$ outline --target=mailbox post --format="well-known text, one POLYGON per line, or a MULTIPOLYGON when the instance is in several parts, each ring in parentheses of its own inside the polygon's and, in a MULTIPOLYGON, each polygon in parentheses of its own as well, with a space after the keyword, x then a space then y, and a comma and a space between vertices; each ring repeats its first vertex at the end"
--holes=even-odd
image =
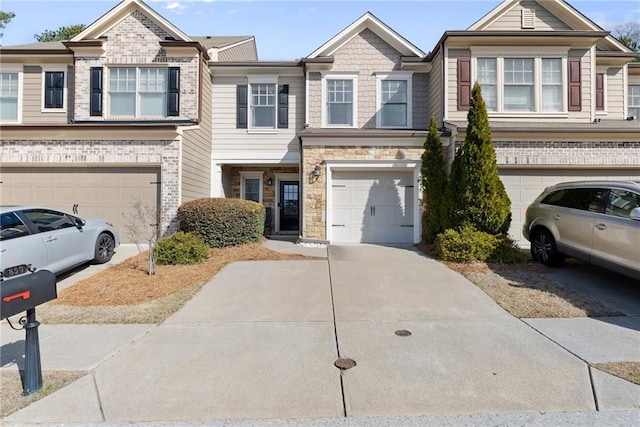
POLYGON ((41 270, 34 273, 6 280, 0 282, 0 316, 3 320, 20 313, 26 311, 26 317, 21 318, 20 322, 26 334, 25 343, 25 367, 24 372, 23 395, 26 396, 38 391, 42 388, 42 375, 39 342, 38 328, 40 324, 36 319, 35 307, 53 299, 57 298, 56 279, 54 274, 46 270, 41 270))

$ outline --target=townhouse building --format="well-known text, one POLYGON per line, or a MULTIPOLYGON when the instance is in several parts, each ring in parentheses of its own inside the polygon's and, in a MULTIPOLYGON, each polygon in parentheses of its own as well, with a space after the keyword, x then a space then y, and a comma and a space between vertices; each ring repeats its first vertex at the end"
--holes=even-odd
POLYGON ((448 163, 464 140, 471 85, 479 81, 487 104, 500 174, 514 205, 511 235, 518 240, 525 208, 545 186, 561 181, 586 178, 640 179, 640 67, 632 61, 638 56, 564 0, 506 0, 464 31, 446 31, 428 53, 368 12, 307 56, 295 61, 259 61, 254 37, 189 37, 140 0, 125 0, 69 41, 0 48, 1 97, 0 174, 2 203, 35 203, 68 209, 77 204, 81 215, 107 217, 122 226, 134 200, 144 200, 157 214, 160 231, 165 235, 176 228, 175 211, 182 202, 200 197, 237 197, 263 203, 270 212, 269 233, 298 235, 303 240, 329 242, 416 243, 420 240, 421 209, 420 164, 429 119, 435 115, 448 163))

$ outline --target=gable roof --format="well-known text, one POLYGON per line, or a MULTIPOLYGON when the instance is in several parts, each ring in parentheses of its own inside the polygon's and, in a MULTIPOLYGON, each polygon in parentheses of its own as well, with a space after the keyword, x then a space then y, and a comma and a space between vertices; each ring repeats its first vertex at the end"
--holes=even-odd
POLYGON ((371 12, 367 12, 335 36, 305 58, 312 59, 322 56, 330 56, 334 54, 336 50, 342 46, 365 29, 369 29, 399 52, 404 56, 417 56, 421 58, 426 56, 424 52, 411 43, 376 17, 371 12))
POLYGON ((71 39, 71 42, 77 42, 85 40, 97 39, 107 31, 136 10, 140 11, 175 39, 181 41, 193 41, 189 37, 141 0, 124 0, 109 11, 91 24, 83 31, 71 39))
MULTIPOLYGON (((572 30, 583 31, 605 31, 605 30, 580 12, 564 0, 531 0, 547 10, 570 27, 572 30)), ((516 6, 523 2, 523 0, 505 0, 484 16, 469 27, 467 31, 478 31, 485 30, 505 14, 516 6)), ((621 43, 611 35, 607 35, 604 39, 607 49, 630 53, 632 51, 621 43)))

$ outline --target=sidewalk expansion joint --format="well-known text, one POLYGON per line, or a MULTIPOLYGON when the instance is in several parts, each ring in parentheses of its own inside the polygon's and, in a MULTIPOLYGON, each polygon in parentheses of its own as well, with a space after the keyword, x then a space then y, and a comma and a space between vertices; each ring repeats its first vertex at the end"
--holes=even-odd
MULTIPOLYGON (((336 344, 336 348, 338 359, 339 360, 343 359, 340 352, 339 338, 338 337, 336 317, 335 303, 333 286, 331 270, 331 263, 330 258, 328 253, 327 259, 329 278, 329 282, 331 298, 332 310, 334 333, 336 344)), ((343 377, 344 373, 344 369, 340 369, 340 387, 342 400, 343 412, 343 416, 348 417, 345 394, 343 377)), ((339 368, 338 364, 335 366, 339 368)), ((355 367, 355 362, 353 364, 355 367)))

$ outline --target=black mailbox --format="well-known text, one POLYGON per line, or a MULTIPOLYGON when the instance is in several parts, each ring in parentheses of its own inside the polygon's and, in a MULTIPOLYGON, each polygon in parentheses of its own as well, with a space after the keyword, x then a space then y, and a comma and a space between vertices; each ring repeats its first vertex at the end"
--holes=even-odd
POLYGON ((0 318, 4 319, 33 308, 46 302, 57 298, 56 279, 55 275, 51 272, 47 270, 39 270, 37 272, 5 280, 0 283, 0 297, 1 301, 0 310, 0 318))

